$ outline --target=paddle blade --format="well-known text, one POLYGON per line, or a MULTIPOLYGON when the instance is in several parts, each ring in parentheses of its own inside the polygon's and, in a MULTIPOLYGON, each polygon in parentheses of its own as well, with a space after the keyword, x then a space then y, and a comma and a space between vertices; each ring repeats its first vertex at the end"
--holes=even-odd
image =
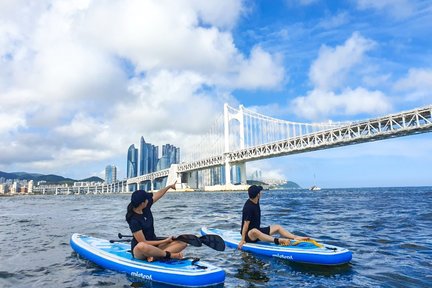
POLYGON ((316 241, 317 240, 311 239, 307 239, 309 240, 297 240, 291 245, 295 246, 298 245, 302 243, 310 243, 316 246, 317 247, 321 248, 325 246, 321 244, 316 241))
POLYGON ((225 249, 225 243, 222 238, 218 235, 217 235, 210 234, 199 237, 202 243, 211 248, 218 251, 224 251, 225 249))
POLYGON ((202 243, 198 237, 194 235, 190 234, 182 234, 175 238, 175 240, 181 241, 189 244, 192 246, 197 247, 201 247, 202 245, 202 243))

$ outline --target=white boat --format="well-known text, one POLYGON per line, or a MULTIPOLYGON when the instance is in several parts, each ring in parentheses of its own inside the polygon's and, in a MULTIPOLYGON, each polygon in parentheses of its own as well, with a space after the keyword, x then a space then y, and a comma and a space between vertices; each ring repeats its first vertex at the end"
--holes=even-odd
POLYGON ((314 185, 309 188, 310 191, 320 191, 321 189, 320 187, 316 186, 316 177, 314 173, 314 185))
POLYGON ((321 190, 321 188, 317 186, 313 185, 315 186, 312 186, 308 189, 311 191, 317 191, 321 190))

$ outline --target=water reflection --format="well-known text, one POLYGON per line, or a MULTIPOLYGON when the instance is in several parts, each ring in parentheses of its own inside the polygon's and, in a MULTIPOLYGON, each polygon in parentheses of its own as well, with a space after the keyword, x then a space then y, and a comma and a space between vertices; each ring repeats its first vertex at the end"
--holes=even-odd
POLYGON ((269 266, 268 262, 258 258, 259 256, 252 255, 246 252, 241 252, 240 254, 242 261, 237 271, 238 271, 235 277, 251 282, 258 283, 264 283, 269 281, 271 279, 267 275, 266 271, 269 266))

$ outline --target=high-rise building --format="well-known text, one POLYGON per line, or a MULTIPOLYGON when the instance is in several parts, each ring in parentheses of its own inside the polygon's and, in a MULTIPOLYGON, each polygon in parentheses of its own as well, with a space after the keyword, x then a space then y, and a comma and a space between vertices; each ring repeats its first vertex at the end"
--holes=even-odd
POLYGON ((138 175, 138 149, 135 148, 134 144, 133 144, 129 147, 128 151, 127 160, 127 178, 137 177, 138 175))
POLYGON ((169 168, 172 164, 176 164, 180 163, 180 148, 178 148, 173 145, 169 144, 166 144, 162 146, 162 157, 160 158, 158 163, 157 170, 160 170, 169 168))
POLYGON ((144 175, 156 171, 156 165, 158 161, 158 147, 153 145, 149 143, 146 143, 143 137, 141 137, 140 144, 140 149, 139 170, 139 175, 144 175))
POLYGON ((250 180, 254 180, 261 181, 262 179, 262 172, 261 170, 257 170, 253 172, 250 177, 252 179, 250 180))
POLYGON ((117 181, 117 167, 113 165, 107 165, 105 169, 105 181, 107 184, 111 184, 117 181))
MULTIPOLYGON (((136 149, 134 145, 131 145, 128 150, 127 165, 127 177, 129 178, 147 174, 164 169, 170 168, 171 165, 180 163, 180 149, 170 144, 162 145, 162 157, 159 159, 159 148, 156 146, 145 142, 144 137, 141 137, 140 142, 139 149, 136 149), (135 162, 134 159, 138 159, 135 162)), ((153 188, 157 189, 166 185, 166 179, 155 181, 153 188)), ((150 181, 145 181, 139 185, 139 189, 143 189, 147 190, 150 189, 150 181)), ((132 190, 138 188, 132 186, 128 187, 132 190)))

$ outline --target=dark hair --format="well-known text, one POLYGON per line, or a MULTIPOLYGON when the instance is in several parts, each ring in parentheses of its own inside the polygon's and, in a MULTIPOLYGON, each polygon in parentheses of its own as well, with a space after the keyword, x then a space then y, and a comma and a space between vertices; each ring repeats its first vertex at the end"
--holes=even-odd
POLYGON ((248 188, 248 194, 250 199, 252 199, 256 197, 263 189, 263 187, 258 185, 253 185, 248 188))
POLYGON ((127 222, 129 223, 133 214, 134 213, 133 208, 136 208, 142 203, 146 200, 148 200, 152 198, 152 194, 150 193, 148 193, 144 190, 135 190, 131 195, 131 201, 128 205, 127 208, 127 212, 125 217, 127 222))
POLYGON ((125 217, 127 222, 129 223, 132 217, 134 212, 133 209, 134 207, 132 203, 129 203, 127 207, 127 212, 125 217))

